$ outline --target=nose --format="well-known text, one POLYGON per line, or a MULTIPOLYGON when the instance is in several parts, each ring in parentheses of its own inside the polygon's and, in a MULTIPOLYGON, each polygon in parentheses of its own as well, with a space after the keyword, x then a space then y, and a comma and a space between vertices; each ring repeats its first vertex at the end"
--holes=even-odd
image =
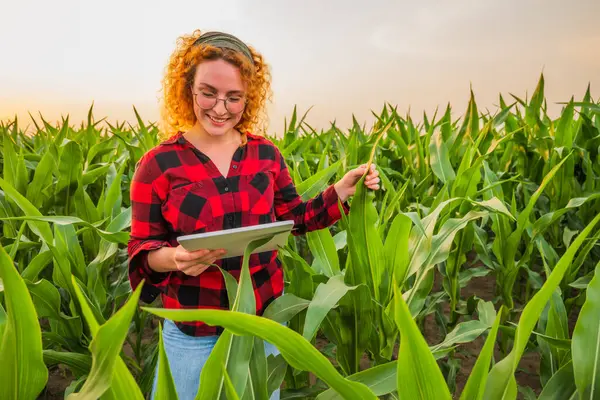
POLYGON ((214 112, 220 115, 223 115, 227 113, 227 110, 225 106, 225 100, 223 99, 218 99, 214 107, 213 108, 214 112))

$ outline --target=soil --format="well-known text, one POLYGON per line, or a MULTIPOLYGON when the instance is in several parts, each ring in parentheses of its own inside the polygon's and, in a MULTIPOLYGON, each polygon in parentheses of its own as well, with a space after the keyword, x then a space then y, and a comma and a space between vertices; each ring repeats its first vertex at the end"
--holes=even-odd
POLYGON ((38 396, 38 400, 60 400, 64 399, 64 393, 66 389, 75 379, 69 369, 61 365, 49 368, 48 381, 47 385, 43 392, 38 396))
MULTIPOLYGON (((485 342, 485 337, 480 336, 472 342, 460 344, 455 355, 460 361, 460 368, 456 375, 454 398, 459 398, 485 342)), ((540 355, 536 352, 525 352, 521 359, 515 377, 518 385, 531 388, 538 396, 542 389, 539 377, 540 355)), ((473 277, 461 291, 461 298, 466 299, 473 295, 486 301, 492 301, 495 296, 496 277, 491 274, 483 277, 473 277)), ((433 345, 441 342, 444 338, 432 314, 426 317, 424 327, 424 336, 429 345, 433 345)), ((494 362, 499 362, 504 356, 496 342, 494 353, 494 362)), ((449 303, 444 303, 443 308, 444 314, 448 317, 450 313, 449 303)), ((442 290, 441 282, 435 281, 434 290, 442 290)), ((523 395, 519 393, 517 399, 523 399, 523 395)))

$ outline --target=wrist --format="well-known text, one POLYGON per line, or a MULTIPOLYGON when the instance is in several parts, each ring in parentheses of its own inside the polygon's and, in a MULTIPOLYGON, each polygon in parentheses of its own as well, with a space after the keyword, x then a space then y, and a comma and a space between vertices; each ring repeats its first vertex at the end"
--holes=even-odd
POLYGON ((342 203, 346 202, 349 196, 347 194, 343 189, 341 184, 339 183, 341 182, 338 182, 334 184, 334 188, 337 194, 339 199, 342 203))
POLYGON ((163 273, 175 271, 177 270, 176 266, 175 257, 176 248, 168 247, 165 246, 154 250, 150 251, 148 255, 148 259, 149 267, 153 270, 157 272, 163 273))

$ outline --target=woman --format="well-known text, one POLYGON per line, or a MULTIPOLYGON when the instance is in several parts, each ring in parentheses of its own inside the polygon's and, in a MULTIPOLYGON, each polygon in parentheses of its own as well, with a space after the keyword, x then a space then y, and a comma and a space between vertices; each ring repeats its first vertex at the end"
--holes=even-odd
MULTIPOLYGON (((342 202, 344 213, 349 211, 347 198, 355 193, 357 181, 367 172, 364 165, 350 171, 340 180, 309 201, 302 201, 295 188, 283 157, 271 141, 253 132, 265 113, 265 104, 270 92, 270 77, 267 65, 259 53, 232 35, 218 32, 201 33, 197 30, 191 35, 182 36, 169 62, 163 82, 164 97, 163 118, 170 135, 158 145, 144 154, 138 162, 131 186, 132 224, 128 250, 130 258, 129 279, 134 290, 144 278, 142 301, 151 302, 160 294, 164 308, 211 308, 230 309, 222 275, 218 268, 209 265, 214 263, 239 279, 242 257, 226 257, 222 250, 186 252, 175 239, 181 235, 227 229, 282 220, 294 220, 295 235, 330 226, 341 217, 338 200, 342 202)), ((180 399, 193 399, 198 389, 200 372, 222 329, 199 322, 182 323, 165 320, 163 332, 165 349, 180 399)), ((277 251, 252 254, 249 261, 255 291, 257 316, 283 292, 283 274, 277 251)), ((378 190, 378 172, 373 168, 363 181, 368 188, 378 190)), ((266 343, 267 354, 278 354, 276 347, 266 343)), ((278 390, 272 397, 279 398, 278 390)))

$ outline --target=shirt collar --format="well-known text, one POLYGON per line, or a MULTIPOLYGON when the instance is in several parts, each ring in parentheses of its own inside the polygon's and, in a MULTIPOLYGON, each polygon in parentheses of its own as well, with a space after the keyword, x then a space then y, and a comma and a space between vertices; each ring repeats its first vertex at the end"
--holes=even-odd
POLYGON ((161 144, 166 145, 177 143, 181 144, 185 143, 185 139, 182 137, 183 133, 182 131, 178 131, 178 132, 162 142, 161 144))

